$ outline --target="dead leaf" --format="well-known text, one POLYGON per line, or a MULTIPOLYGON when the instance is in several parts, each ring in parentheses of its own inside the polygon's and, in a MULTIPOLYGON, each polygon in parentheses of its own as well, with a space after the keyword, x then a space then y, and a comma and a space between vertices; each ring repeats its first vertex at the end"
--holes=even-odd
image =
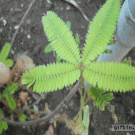
POLYGON ((18 71, 21 71, 23 73, 30 70, 30 69, 35 67, 35 64, 33 64, 33 60, 28 56, 23 54, 22 56, 21 54, 20 58, 19 56, 16 62, 16 65, 15 65, 18 71))
MULTIPOLYGON (((21 55, 17 58, 17 59, 16 63, 13 69, 12 70, 12 76, 11 74, 13 81, 14 79, 14 82, 18 80, 21 76, 21 73, 23 73, 30 70, 30 69, 35 67, 35 64, 34 64, 32 59, 28 56, 24 54, 23 54, 21 55)), ((22 83, 18 84, 21 85, 21 84, 22 83)))
POLYGON ((113 116, 114 122, 114 124, 117 124, 118 123, 118 119, 116 115, 113 116))
POLYGON ((30 118, 34 120, 38 120, 39 118, 37 115, 33 114, 32 113, 30 117, 32 117, 30 118))
POLYGON ((1 86, 8 83, 11 79, 11 74, 12 76, 10 68, 7 66, 2 62, 0 62, 0 86, 1 86))
POLYGON ((20 97, 19 97, 24 105, 27 105, 28 96, 28 92, 21 92, 20 95, 20 97))
POLYGON ((7 108, 11 109, 9 106, 7 101, 6 101, 3 97, 1 101, 7 108))
POLYGON ((22 101, 18 100, 17 100, 16 104, 17 102, 17 107, 20 108, 21 108, 22 103, 20 102, 22 101))
POLYGON ((48 131, 45 131, 47 132, 43 135, 54 135, 54 130, 52 125, 50 125, 48 131))
POLYGON ((45 109, 47 113, 51 113, 51 110, 49 108, 48 103, 45 103, 45 109))
POLYGON ((57 123, 54 117, 53 122, 53 124, 55 128, 57 127, 57 123))

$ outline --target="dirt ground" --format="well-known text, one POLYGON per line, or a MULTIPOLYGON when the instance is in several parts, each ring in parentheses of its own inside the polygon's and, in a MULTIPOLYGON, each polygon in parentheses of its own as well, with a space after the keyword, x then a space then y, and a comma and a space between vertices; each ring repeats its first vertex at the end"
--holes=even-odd
MULTIPOLYGON (((14 41, 11 49, 13 53, 9 54, 9 58, 16 60, 18 55, 27 51, 27 53, 33 60, 36 65, 41 65, 51 63, 56 61, 56 58, 53 52, 46 54, 44 53, 44 49, 48 44, 47 38, 46 38, 41 21, 43 15, 47 13, 48 10, 53 11, 58 14, 58 16, 66 22, 69 21, 72 23, 71 29, 74 35, 79 34, 81 39, 81 43, 80 47, 83 47, 84 44, 89 22, 85 19, 81 13, 76 7, 69 3, 63 0, 36 0, 23 22, 16 37, 14 41)), ((31 0, 23 1, 25 0, 0 0, 0 51, 6 42, 11 42, 17 28, 30 4, 31 0)), ((115 132, 109 131, 114 123, 111 113, 106 109, 102 112, 97 109, 93 106, 92 102, 89 102, 90 109, 92 113, 90 117, 89 135, 135 135, 135 132, 115 132)), ((121 93, 114 93, 115 99, 111 101, 111 105, 115 105, 115 112, 118 118, 119 123, 124 124, 135 124, 135 91, 131 92, 121 93)), ((29 127, 32 132, 29 132, 28 128, 24 127, 9 125, 8 130, 3 132, 3 135, 46 135, 44 134, 50 135, 46 132, 51 124, 49 122, 41 126, 33 126, 29 127)), ((44 104, 47 102, 51 110, 54 110, 61 101, 69 92, 69 87, 62 90, 52 93, 48 93, 45 99, 38 103, 38 107, 42 110, 44 109, 44 104)), ((91 21, 94 16, 100 7, 104 4, 105 0, 76 0, 76 1, 89 19, 91 21)), ((69 118, 73 118, 77 114, 79 110, 80 100, 79 92, 78 91, 67 105, 61 112, 63 114, 67 114, 69 118)), ((72 135, 71 130, 66 127, 64 123, 58 121, 56 128, 53 126, 54 131, 53 135, 72 135)), ((134 66, 135 56, 135 47, 128 53, 127 57, 131 57, 132 61, 132 65, 134 66)))

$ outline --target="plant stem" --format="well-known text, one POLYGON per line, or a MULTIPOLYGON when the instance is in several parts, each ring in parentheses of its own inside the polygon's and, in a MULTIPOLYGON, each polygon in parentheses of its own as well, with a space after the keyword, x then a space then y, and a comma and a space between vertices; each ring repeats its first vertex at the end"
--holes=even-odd
POLYGON ((80 86, 81 90, 81 98, 80 102, 81 106, 80 106, 79 119, 79 123, 82 123, 82 115, 84 103, 83 92, 83 86, 84 80, 82 74, 82 70, 81 72, 81 76, 80 80, 81 80, 80 86))
MULTIPOLYGON (((83 98, 84 96, 83 100, 85 103, 85 99, 88 91, 88 83, 86 89, 84 89, 84 95, 83 98)), ((85 104, 84 105, 85 107, 85 104)))
POLYGON ((90 98, 87 98, 87 99, 84 104, 84 107, 86 105, 89 100, 90 102, 90 98))

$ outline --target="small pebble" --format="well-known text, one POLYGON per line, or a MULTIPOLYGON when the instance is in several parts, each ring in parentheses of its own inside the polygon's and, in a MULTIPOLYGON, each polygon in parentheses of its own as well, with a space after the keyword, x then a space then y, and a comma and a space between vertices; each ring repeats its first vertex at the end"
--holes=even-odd
POLYGON ((27 34, 27 39, 30 39, 31 38, 30 34, 27 34))
POLYGON ((15 8, 15 12, 21 12, 21 9, 17 8, 15 8))
POLYGON ((11 8, 10 11, 13 11, 13 8, 11 8))
POLYGON ((31 20, 29 19, 27 19, 26 22, 26 24, 31 24, 31 20))
POLYGON ((51 4, 53 3, 49 0, 46 1, 50 4, 51 4))
POLYGON ((25 5, 22 4, 19 6, 23 7, 25 5))
POLYGON ((3 30, 2 27, 1 29, 0 27, 0 34, 3 30))
POLYGON ((73 107, 74 103, 74 101, 72 99, 68 104, 69 107, 73 107))
POLYGON ((132 117, 133 115, 134 117, 135 113, 133 109, 132 108, 130 112, 132 117))
POLYGON ((14 52, 15 51, 11 50, 11 54, 14 54, 14 52))
POLYGON ((15 28, 13 29, 18 29, 19 27, 19 25, 17 25, 13 27, 15 28))
POLYGON ((2 20, 4 24, 4 27, 7 23, 8 22, 4 19, 2 20))
POLYGON ((84 28, 83 24, 81 27, 82 28, 84 28))
POLYGON ((67 6, 66 9, 67 10, 69 11, 71 8, 70 6, 67 6))

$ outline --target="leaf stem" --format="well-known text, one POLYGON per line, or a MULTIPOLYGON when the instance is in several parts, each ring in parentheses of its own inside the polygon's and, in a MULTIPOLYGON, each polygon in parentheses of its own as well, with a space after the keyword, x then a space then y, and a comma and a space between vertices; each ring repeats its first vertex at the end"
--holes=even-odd
POLYGON ((81 98, 80 102, 81 106, 80 106, 79 119, 78 119, 80 124, 81 122, 82 124, 82 116, 84 104, 84 100, 83 93, 83 88, 84 80, 82 74, 82 69, 81 72, 81 76, 80 80, 81 80, 80 86, 81 90, 81 98))

